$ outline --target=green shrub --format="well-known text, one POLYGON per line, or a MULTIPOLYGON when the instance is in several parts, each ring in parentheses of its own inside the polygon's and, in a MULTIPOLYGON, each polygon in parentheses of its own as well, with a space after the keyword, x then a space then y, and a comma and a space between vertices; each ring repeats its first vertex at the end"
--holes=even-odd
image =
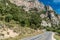
POLYGON ((6 22, 10 22, 12 20, 13 16, 11 14, 7 14, 5 18, 5 19, 6 22))
POLYGON ((0 21, 3 21, 4 19, 4 17, 2 16, 0 16, 0 21))
POLYGON ((60 30, 56 30, 57 33, 60 34, 60 30))

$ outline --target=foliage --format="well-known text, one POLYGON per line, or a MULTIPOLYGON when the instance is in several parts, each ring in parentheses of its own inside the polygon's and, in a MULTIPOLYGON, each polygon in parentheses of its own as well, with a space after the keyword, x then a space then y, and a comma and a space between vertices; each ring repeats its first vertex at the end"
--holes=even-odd
POLYGON ((11 14, 7 14, 5 18, 5 19, 6 22, 10 22, 12 20, 13 16, 11 14))
MULTIPOLYGON (((24 11, 23 6, 21 6, 19 7, 14 4, 11 3, 7 0, 4 0, 0 1, 0 16, 1 14, 0 18, 1 22, 3 20, 5 20, 5 22, 11 22, 9 21, 13 20, 17 22, 19 22, 19 23, 22 27, 26 27, 24 26, 36 29, 40 28, 41 29, 45 28, 40 25, 42 20, 40 17, 40 14, 43 14, 41 13, 45 14, 47 12, 43 10, 44 11, 37 12, 37 10, 38 9, 34 8, 29 11, 28 12, 24 11), (5 4, 8 3, 8 5, 5 4)), ((58 28, 54 27, 50 28, 48 27, 46 28, 48 31, 52 31, 56 32, 60 33, 60 31, 58 29, 60 28, 56 27, 58 28), (58 31, 56 31, 56 30, 57 30, 58 31)))
POLYGON ((5 22, 11 22, 9 21, 13 20, 17 22, 18 21, 21 26, 24 26, 34 28, 36 29, 40 27, 41 19, 40 20, 40 15, 39 14, 41 13, 37 13, 36 10, 31 10, 35 12, 28 11, 30 12, 28 12, 24 11, 23 6, 19 7, 14 4, 11 3, 7 0, 2 1, 4 0, 0 1, 1 5, 0 3, 0 12, 1 16, 5 16, 5 20, 4 18, 5 22), (5 4, 8 3, 8 5, 5 4))

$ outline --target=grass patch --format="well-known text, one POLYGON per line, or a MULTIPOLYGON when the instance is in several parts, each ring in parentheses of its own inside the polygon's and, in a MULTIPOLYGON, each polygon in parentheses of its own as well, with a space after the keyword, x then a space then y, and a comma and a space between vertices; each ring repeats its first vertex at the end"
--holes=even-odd
POLYGON ((55 35, 56 40, 60 40, 60 36, 59 35, 55 35))

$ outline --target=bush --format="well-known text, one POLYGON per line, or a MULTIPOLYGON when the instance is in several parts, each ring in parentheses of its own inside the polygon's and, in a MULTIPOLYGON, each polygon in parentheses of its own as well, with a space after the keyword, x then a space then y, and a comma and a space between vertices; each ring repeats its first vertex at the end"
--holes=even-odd
POLYGON ((5 19, 6 22, 10 22, 12 20, 13 16, 11 14, 7 14, 5 18, 5 19))
POLYGON ((60 34, 60 30, 56 30, 57 33, 60 34))
POLYGON ((4 17, 2 16, 0 16, 0 21, 4 20, 4 17))

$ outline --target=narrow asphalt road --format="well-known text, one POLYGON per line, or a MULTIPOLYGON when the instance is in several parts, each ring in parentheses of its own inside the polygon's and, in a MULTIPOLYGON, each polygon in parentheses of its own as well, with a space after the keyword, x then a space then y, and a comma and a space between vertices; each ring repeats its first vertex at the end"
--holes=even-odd
POLYGON ((45 32, 45 33, 35 36, 22 39, 20 40, 53 40, 53 39, 52 35, 53 37, 53 32, 45 32))

